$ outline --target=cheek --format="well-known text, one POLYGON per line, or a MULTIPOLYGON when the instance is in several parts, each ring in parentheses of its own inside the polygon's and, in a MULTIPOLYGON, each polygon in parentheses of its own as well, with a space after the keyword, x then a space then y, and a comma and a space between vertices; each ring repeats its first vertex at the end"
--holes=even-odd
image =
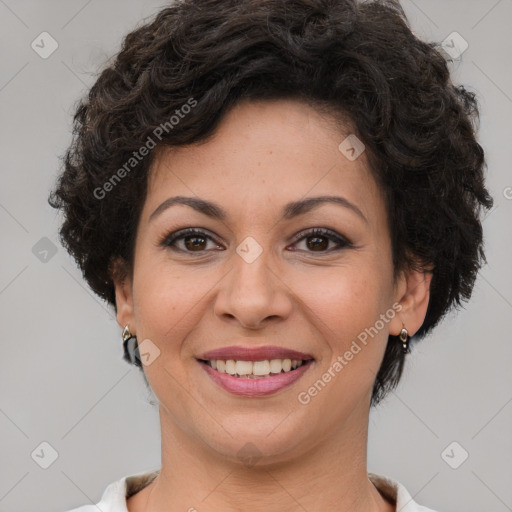
POLYGON ((323 269, 316 272, 309 271, 307 281, 296 279, 296 283, 302 282, 302 285, 294 286, 295 291, 300 299, 307 307, 304 311, 310 316, 310 322, 318 328, 328 342, 333 352, 341 353, 361 331, 374 324, 386 307, 386 297, 388 291, 384 289, 383 277, 376 266, 359 264, 334 268, 329 273, 323 269))
POLYGON ((302 289, 294 288, 307 306, 308 323, 313 327, 312 334, 308 333, 311 342, 315 342, 321 358, 318 362, 320 367, 319 374, 306 381, 299 397, 309 397, 323 413, 327 421, 336 424, 345 411, 352 410, 362 401, 369 399, 388 339, 387 324, 377 332, 373 330, 377 322, 381 322, 380 315, 390 309, 386 299, 389 292, 386 285, 384 270, 375 265, 363 264, 334 269, 331 275, 317 274, 317 280, 312 275, 302 289))
POLYGON ((134 309, 137 325, 137 331, 146 338, 152 339, 163 351, 175 351, 180 349, 182 341, 199 325, 208 301, 208 291, 213 289, 218 282, 219 276, 213 272, 208 272, 197 267, 186 269, 182 266, 170 264, 168 260, 159 256, 145 259, 141 254, 140 261, 146 263, 141 263, 136 269, 134 280, 134 309))
POLYGON ((208 290, 212 288, 216 281, 202 273, 190 271, 179 272, 169 264, 159 264, 154 260, 152 265, 148 265, 144 269, 140 268, 134 283, 134 309, 138 333, 145 339, 150 339, 159 349, 159 356, 149 365, 143 369, 154 393, 162 404, 167 404, 171 395, 173 403, 172 408, 175 420, 179 423, 181 417, 186 416, 190 400, 188 388, 188 370, 193 359, 192 349, 186 341, 192 337, 194 330, 199 327, 204 316, 208 290))

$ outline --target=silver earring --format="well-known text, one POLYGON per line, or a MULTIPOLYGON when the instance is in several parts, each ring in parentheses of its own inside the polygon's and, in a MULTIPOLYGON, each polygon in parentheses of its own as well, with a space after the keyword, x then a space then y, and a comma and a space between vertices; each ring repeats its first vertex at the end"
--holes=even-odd
POLYGON ((403 327, 399 335, 400 340, 402 341, 403 347, 403 354, 411 353, 408 347, 408 332, 403 323, 403 327))
POLYGON ((124 355, 124 359, 134 365, 140 367, 142 366, 139 354, 137 340, 136 336, 131 333, 128 325, 126 325, 122 333, 124 355))

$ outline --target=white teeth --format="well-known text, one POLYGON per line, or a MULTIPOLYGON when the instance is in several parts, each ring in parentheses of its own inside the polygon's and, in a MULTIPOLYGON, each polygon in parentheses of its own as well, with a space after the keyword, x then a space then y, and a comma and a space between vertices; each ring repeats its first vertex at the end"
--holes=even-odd
POLYGON ((235 362, 234 360, 227 360, 226 363, 225 368, 225 372, 229 374, 233 375, 236 373, 235 362))
POLYGON ((303 364, 303 360, 279 359, 273 359, 271 360, 253 361, 235 360, 211 360, 207 362, 212 368, 220 372, 247 378, 269 377, 273 374, 278 374, 284 372, 288 372, 299 367, 303 364))
POLYGON ((241 375, 248 375, 253 373, 253 363, 250 361, 245 361, 237 360, 235 364, 235 368, 236 374, 241 375))
POLYGON ((257 361, 253 363, 253 366, 252 373, 257 376, 262 376, 269 375, 270 371, 270 364, 268 360, 263 360, 265 361, 257 361))
POLYGON ((273 373, 280 373, 282 369, 282 363, 280 359, 274 359, 270 360, 270 372, 273 373))

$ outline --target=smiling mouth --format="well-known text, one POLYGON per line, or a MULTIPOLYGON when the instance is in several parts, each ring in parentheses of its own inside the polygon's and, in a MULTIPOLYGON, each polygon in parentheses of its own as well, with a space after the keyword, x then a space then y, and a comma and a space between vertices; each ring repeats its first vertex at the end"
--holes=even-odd
POLYGON ((229 359, 227 360, 217 359, 209 360, 197 359, 202 363, 210 367, 219 373, 226 374, 243 379, 263 379, 270 378, 287 373, 293 372, 304 365, 308 365, 313 359, 302 360, 296 359, 276 359, 256 361, 238 360, 229 359))

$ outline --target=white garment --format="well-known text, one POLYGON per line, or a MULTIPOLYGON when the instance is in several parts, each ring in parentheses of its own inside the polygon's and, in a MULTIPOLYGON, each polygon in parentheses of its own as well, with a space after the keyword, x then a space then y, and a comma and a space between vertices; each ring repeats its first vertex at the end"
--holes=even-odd
MULTIPOLYGON (((126 504, 126 499, 141 490, 153 480, 158 474, 159 470, 143 472, 121 478, 121 479, 110 484, 105 490, 100 501, 95 505, 85 505, 67 512, 128 512, 126 504)), ((378 490, 383 495, 396 505, 396 512, 437 512, 429 508, 417 504, 403 485, 397 481, 390 478, 372 473, 368 473, 368 477, 378 490)))

